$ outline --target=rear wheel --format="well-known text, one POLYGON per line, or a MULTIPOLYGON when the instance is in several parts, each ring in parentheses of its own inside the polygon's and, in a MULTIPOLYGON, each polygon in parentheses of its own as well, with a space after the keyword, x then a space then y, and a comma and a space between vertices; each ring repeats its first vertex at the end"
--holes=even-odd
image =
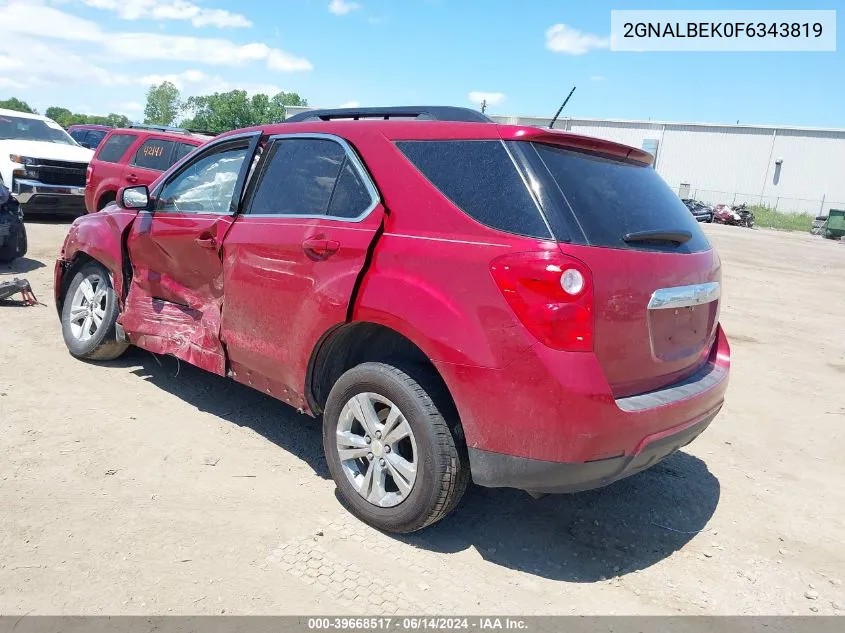
POLYGON ((128 347, 128 343, 117 339, 116 323, 118 314, 118 301, 106 269, 95 261, 82 266, 71 281, 64 299, 62 314, 62 327, 63 337, 70 354, 78 358, 92 360, 112 360, 120 356, 128 347))
POLYGON ((382 363, 365 363, 350 370, 341 376, 330 392, 323 417, 323 443, 330 471, 345 504, 354 515, 376 528, 391 532, 404 533, 416 531, 441 519, 453 509, 465 492, 469 479, 469 468, 459 442, 431 395, 412 377, 398 368, 382 363))

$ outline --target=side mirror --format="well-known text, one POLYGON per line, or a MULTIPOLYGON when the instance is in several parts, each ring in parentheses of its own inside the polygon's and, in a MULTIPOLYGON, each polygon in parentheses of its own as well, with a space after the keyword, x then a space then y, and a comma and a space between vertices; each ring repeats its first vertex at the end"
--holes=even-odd
POLYGON ((119 190, 118 200, 121 207, 128 209, 133 209, 144 210, 150 208, 150 199, 148 187, 145 184, 140 186, 126 187, 119 190))
POLYGON ((92 149, 90 145, 86 142, 82 142, 81 141, 80 146, 87 149, 92 149))

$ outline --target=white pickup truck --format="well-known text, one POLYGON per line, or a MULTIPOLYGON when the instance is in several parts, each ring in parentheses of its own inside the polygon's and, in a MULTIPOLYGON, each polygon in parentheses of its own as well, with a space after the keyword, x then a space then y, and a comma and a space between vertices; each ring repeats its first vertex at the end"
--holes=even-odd
POLYGON ((61 126, 47 117, 4 109, 0 109, 0 182, 5 184, 22 206, 26 215, 42 214, 67 214, 78 215, 85 212, 84 191, 87 168, 94 152, 76 143, 61 126))

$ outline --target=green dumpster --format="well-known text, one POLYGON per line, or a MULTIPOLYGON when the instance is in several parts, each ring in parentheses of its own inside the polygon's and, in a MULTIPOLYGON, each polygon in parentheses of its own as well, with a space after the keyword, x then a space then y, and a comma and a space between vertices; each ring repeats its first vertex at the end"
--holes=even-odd
POLYGON ((839 209, 830 209, 826 225, 825 237, 832 239, 839 239, 845 236, 845 210, 839 209))

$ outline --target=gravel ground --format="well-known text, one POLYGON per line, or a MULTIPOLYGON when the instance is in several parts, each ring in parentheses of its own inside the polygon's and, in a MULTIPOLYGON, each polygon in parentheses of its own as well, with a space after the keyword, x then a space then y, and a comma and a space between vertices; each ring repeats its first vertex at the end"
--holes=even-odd
POLYGON ((401 538, 386 536, 354 520, 340 507, 322 457, 318 424, 278 402, 235 383, 136 349, 112 364, 85 363, 72 359, 65 350, 52 300, 52 265, 67 227, 64 223, 29 223, 30 253, 11 268, 0 268, 0 280, 26 275, 46 307, 0 307, 0 614, 342 614, 410 613, 521 614, 845 614, 845 468, 845 301, 845 246, 806 235, 707 226, 725 264, 722 321, 733 346, 733 372, 726 407, 703 437, 653 469, 600 491, 534 500, 517 491, 474 488, 451 518, 419 534, 401 538))

